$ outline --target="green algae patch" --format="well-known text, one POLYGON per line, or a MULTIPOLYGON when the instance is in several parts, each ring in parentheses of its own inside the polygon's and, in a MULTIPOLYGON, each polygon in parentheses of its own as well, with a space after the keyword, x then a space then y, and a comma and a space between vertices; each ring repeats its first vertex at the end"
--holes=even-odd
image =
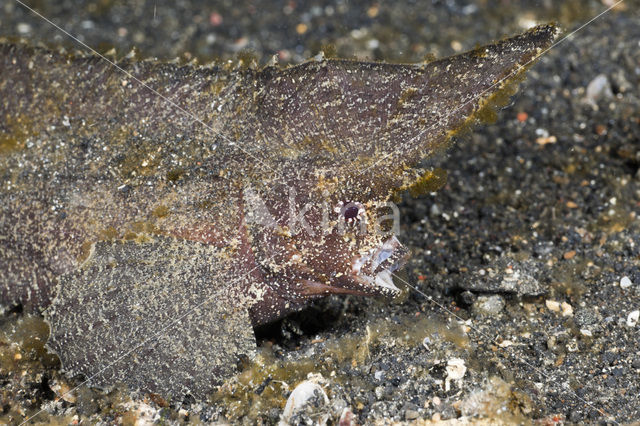
POLYGON ((325 154, 337 155, 339 152, 338 147, 331 142, 326 138, 316 138, 307 136, 298 141, 292 141, 291 146, 283 148, 281 152, 284 157, 291 159, 295 159, 305 155, 312 155, 319 156, 325 154))
POLYGON ((512 74, 504 77, 493 84, 500 87, 489 96, 481 100, 474 113, 457 129, 450 133, 450 137, 456 136, 458 137, 470 134, 474 125, 479 124, 493 124, 497 121, 499 111, 509 104, 511 97, 517 93, 519 85, 523 82, 526 76, 526 71, 532 65, 531 63, 522 67, 512 74))
POLYGON ((152 211, 152 215, 156 218, 161 218, 165 217, 169 215, 170 211, 169 207, 165 205, 161 205, 157 207, 152 211))
POLYGON ((590 229, 593 231, 603 231, 609 234, 621 232, 629 228, 637 218, 634 213, 630 212, 623 206, 615 206, 610 209, 600 214, 597 220, 590 229))
POLYGON ((409 193, 414 197, 439 190, 446 184, 447 178, 447 172, 441 168, 437 168, 428 171, 418 178, 419 179, 408 188, 409 193))
POLYGON ((161 234, 162 233, 155 225, 155 224, 148 221, 138 221, 130 224, 128 229, 121 238, 124 240, 128 240, 135 241, 139 243, 143 243, 153 241, 153 235, 161 234))
POLYGON ((140 176, 152 176, 157 173, 160 163, 160 152, 155 142, 148 140, 142 138, 137 129, 125 126, 121 126, 111 137, 114 147, 127 147, 126 152, 116 157, 116 163, 120 176, 124 179, 131 179, 140 176))
POLYGON ((250 49, 243 49, 237 53, 235 58, 236 66, 242 70, 253 69, 257 68, 259 62, 259 58, 258 54, 254 51, 250 49))
POLYGON ((485 382, 481 388, 475 390, 463 399, 454 403, 456 407, 461 413, 463 417, 474 418, 474 424, 501 425, 522 424, 529 424, 527 415, 534 411, 534 405, 531 397, 524 392, 516 390, 507 382, 497 376, 490 376, 485 382))
POLYGON ((414 99, 418 97, 419 93, 418 94, 418 89, 414 87, 409 87, 404 90, 401 94, 398 100, 397 105, 398 110, 402 108, 406 105, 405 104, 409 103, 414 99))
MULTIPOLYGON (((356 386, 363 390, 373 390, 377 383, 364 377, 357 377, 352 374, 353 369, 369 370, 370 363, 376 359, 380 350, 387 349, 412 347, 421 345, 426 336, 433 342, 449 342, 462 351, 469 348, 469 339, 461 329, 430 317, 407 317, 396 323, 383 319, 375 321, 365 327, 361 332, 331 340, 318 339, 312 342, 311 354, 294 359, 277 359, 269 347, 264 347, 244 371, 221 385, 212 397, 212 402, 227 407, 227 418, 231 420, 245 416, 254 420, 273 409, 282 410, 286 402, 288 393, 311 374, 320 374, 331 384, 356 386)), ((327 392, 331 398, 331 385, 327 392)))
POLYGON ((228 82, 222 79, 215 81, 211 83, 209 89, 212 95, 217 97, 221 95, 224 89, 228 87, 228 82))
POLYGON ((38 133, 34 129, 33 121, 24 115, 20 115, 16 116, 5 116, 4 126, 0 126, 0 155, 23 150, 26 146, 27 140, 31 137, 37 136, 38 133))
POLYGON ((430 317, 422 315, 418 317, 408 317, 404 318, 398 323, 385 320, 376 321, 367 327, 367 339, 368 347, 383 344, 406 347, 411 347, 422 344, 426 336, 433 341, 440 341, 449 342, 459 349, 463 350, 469 348, 469 338, 460 327, 453 327, 449 324, 430 317))
POLYGON ((18 371, 30 368, 34 368, 41 363, 46 366, 56 366, 58 363, 58 357, 46 351, 45 344, 49 335, 49 327, 43 319, 37 316, 25 316, 15 321, 8 321, 0 325, 0 367, 6 371, 18 371))
POLYGON ((98 232, 98 240, 105 241, 113 241, 119 238, 119 232, 113 227, 109 227, 104 229, 103 229, 98 232))
POLYGON ((176 169, 170 170, 167 174, 167 180, 171 182, 175 182, 179 180, 185 175, 186 171, 186 170, 182 168, 178 168, 176 169))
POLYGON ((551 285, 555 292, 568 296, 572 298, 579 299, 588 290, 584 284, 583 274, 591 267, 591 262, 585 259, 576 259, 568 262, 562 262, 555 265, 552 274, 552 283, 551 285))

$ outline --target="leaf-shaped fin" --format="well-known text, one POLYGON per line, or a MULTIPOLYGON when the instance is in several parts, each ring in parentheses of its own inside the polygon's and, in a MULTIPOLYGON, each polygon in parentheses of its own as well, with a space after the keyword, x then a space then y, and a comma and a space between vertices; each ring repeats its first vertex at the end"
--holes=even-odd
POLYGON ((459 55, 424 64, 403 65, 336 60, 311 61, 288 69, 266 68, 260 73, 252 128, 255 138, 284 158, 298 163, 297 171, 312 167, 326 168, 331 176, 343 177, 356 176, 367 168, 377 166, 372 179, 388 177, 390 172, 399 172, 404 167, 413 165, 444 147, 452 132, 462 127, 485 102, 501 90, 555 39, 559 29, 551 25, 536 28, 524 34, 459 55))
POLYGON ((90 379, 90 385, 103 387, 123 382, 131 388, 178 397, 186 393, 202 398, 217 383, 234 372, 238 356, 253 354, 255 342, 244 295, 235 294, 239 288, 232 286, 233 279, 222 271, 215 250, 205 245, 158 236, 153 242, 96 242, 95 251, 79 271, 62 277, 60 292, 46 315, 51 327, 50 344, 59 355, 65 369, 73 374, 81 373, 90 379))

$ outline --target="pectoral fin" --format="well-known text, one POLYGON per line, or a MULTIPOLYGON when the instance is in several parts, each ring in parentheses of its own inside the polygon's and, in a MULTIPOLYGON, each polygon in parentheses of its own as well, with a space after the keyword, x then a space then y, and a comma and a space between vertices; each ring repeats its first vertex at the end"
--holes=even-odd
POLYGON ((60 356, 64 369, 73 374, 84 374, 93 386, 106 387, 123 381, 132 389, 179 397, 187 393, 202 398, 218 383, 235 372, 238 356, 253 354, 255 342, 246 304, 239 304, 238 289, 221 266, 222 260, 215 248, 197 243, 161 237, 151 242, 101 242, 96 244, 93 253, 80 270, 61 278, 59 294, 46 315, 51 327, 50 345, 60 356))

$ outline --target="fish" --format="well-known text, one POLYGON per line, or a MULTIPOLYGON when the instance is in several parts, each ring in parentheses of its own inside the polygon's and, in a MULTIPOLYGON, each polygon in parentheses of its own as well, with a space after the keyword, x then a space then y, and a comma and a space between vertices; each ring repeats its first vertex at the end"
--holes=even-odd
POLYGON ((92 386, 107 388, 121 382, 133 390, 178 398, 187 394, 201 399, 238 370, 238 361, 256 354, 254 327, 279 319, 306 306, 312 300, 331 294, 394 297, 400 292, 392 276, 410 255, 397 237, 397 210, 391 201, 400 193, 438 188, 445 180, 443 173, 424 162, 445 151, 452 138, 506 103, 529 66, 551 46, 561 30, 551 23, 456 56, 413 64, 396 64, 318 57, 294 66, 267 65, 261 68, 237 62, 197 65, 138 58, 133 54, 112 61, 100 56, 3 40, 0 46, 0 303, 5 306, 20 305, 27 312, 42 313, 51 328, 48 345, 59 357, 66 375, 86 377, 92 386))

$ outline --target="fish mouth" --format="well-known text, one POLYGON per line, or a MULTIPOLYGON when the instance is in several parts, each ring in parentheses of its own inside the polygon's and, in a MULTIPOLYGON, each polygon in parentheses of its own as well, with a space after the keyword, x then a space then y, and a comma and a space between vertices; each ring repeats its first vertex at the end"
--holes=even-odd
POLYGON ((394 235, 377 248, 373 249, 369 252, 355 259, 352 265, 352 275, 356 281, 366 288, 367 292, 389 296, 395 296, 400 293, 400 289, 394 285, 392 277, 393 273, 404 265, 408 257, 408 251, 399 241, 394 235))

